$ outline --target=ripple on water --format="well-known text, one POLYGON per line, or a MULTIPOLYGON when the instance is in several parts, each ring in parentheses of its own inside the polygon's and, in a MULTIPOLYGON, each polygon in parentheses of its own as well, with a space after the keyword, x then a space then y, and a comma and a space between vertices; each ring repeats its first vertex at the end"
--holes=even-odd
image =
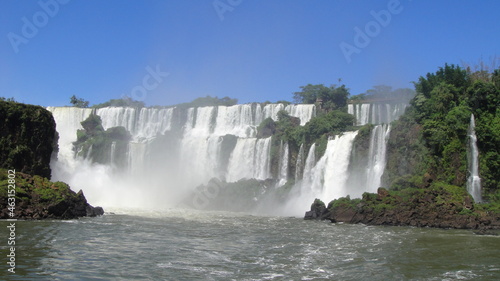
MULTIPOLYGON (((500 241, 497 237, 477 236, 465 231, 392 227, 379 227, 310 221, 295 218, 263 217, 221 212, 207 212, 176 210, 154 211, 135 211, 69 221, 19 222, 20 251, 26 253, 22 257, 24 262, 33 268, 20 268, 27 280, 46 275, 55 280, 202 280, 429 280, 445 280, 500 279, 500 259, 498 252, 500 241)), ((5 222, 0 222, 0 227, 5 228, 5 222)))

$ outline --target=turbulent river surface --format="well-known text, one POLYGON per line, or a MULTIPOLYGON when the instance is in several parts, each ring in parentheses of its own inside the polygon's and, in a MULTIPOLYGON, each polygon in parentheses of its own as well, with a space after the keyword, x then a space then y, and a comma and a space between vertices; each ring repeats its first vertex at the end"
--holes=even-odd
POLYGON ((244 214, 221 212, 204 212, 185 210, 148 211, 115 210, 114 214, 108 214, 101 217, 64 221, 17 221, 16 226, 16 274, 7 272, 7 221, 0 221, 2 244, 2 265, 0 280, 500 280, 500 237, 476 235, 469 231, 402 227, 383 227, 342 224, 303 220, 299 218, 255 216, 244 214))

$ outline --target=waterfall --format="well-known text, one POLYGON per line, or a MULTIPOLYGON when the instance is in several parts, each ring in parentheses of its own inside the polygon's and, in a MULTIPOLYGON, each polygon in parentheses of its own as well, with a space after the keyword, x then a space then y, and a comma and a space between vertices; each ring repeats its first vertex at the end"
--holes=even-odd
POLYGON ((291 104, 286 106, 285 111, 287 111, 291 116, 298 117, 300 120, 300 125, 302 126, 306 124, 311 118, 316 116, 316 107, 312 104, 291 104))
POLYGON ((311 180, 311 189, 319 198, 327 202, 333 199, 348 195, 350 194, 345 185, 349 174, 348 170, 353 141, 358 131, 354 132, 346 132, 340 136, 336 136, 328 141, 327 147, 325 153, 311 170, 306 172, 308 161, 306 161, 306 167, 304 173, 304 182, 306 182, 306 174, 311 180))
POLYGON ((357 130, 356 132, 347 132, 340 136, 336 136, 335 139, 329 141, 323 158, 326 158, 323 189, 323 197, 325 201, 344 196, 349 195, 349 191, 345 185, 349 174, 348 169, 353 140, 357 134, 357 130))
POLYGON ((73 162, 74 155, 72 143, 76 141, 77 139, 76 131, 83 128, 80 123, 86 119, 91 114, 92 110, 90 109, 84 109, 72 107, 48 107, 47 110, 51 111, 53 115, 56 122, 56 129, 59 134, 59 142, 58 140, 59 148, 58 157, 61 161, 70 160, 66 162, 73 162))
POLYGON ((136 131, 136 108, 120 107, 107 107, 105 108, 97 109, 96 114, 101 117, 103 129, 107 129, 113 127, 122 126, 126 128, 130 132, 134 135, 136 131))
POLYGON ((385 125, 378 125, 373 128, 371 132, 370 139, 369 153, 368 156, 367 174, 366 189, 362 192, 376 192, 381 182, 381 178, 385 168, 386 162, 386 149, 390 131, 390 125, 383 124, 385 125))
POLYGON ((479 176, 479 172, 478 161, 479 153, 477 145, 477 137, 475 133, 475 119, 473 114, 471 114, 470 122, 468 130, 468 170, 469 176, 467 182, 467 189, 473 198, 476 203, 482 202, 481 187, 481 180, 479 176))
POLYGON ((364 125, 368 123, 369 123, 369 116, 370 104, 361 104, 359 105, 358 106, 357 116, 356 118, 358 121, 357 125, 364 125))
POLYGON ((129 173, 135 175, 139 175, 143 174, 144 170, 146 169, 145 165, 146 151, 147 147, 145 144, 137 142, 130 142, 128 146, 128 165, 129 173))
POLYGON ((282 186, 287 182, 288 178, 288 171, 289 151, 288 142, 283 143, 283 141, 281 141, 280 148, 280 154, 279 175, 279 179, 278 186, 282 186))
POLYGON ((276 121, 278 120, 277 115, 280 110, 284 110, 285 108, 286 107, 282 104, 268 104, 264 106, 262 110, 263 119, 270 118, 271 118, 276 121))
POLYGON ((259 125, 254 123, 254 119, 252 111, 252 108, 250 104, 243 104, 245 105, 223 106, 219 106, 217 115, 216 120, 214 134, 219 135, 232 134, 241 137, 256 137, 256 126, 259 125))
POLYGON ((292 195, 284 208, 288 213, 298 213, 308 209, 312 201, 317 197, 327 203, 334 199, 344 196, 349 195, 350 192, 346 185, 349 174, 348 170, 353 141, 358 131, 354 132, 345 132, 340 136, 336 136, 328 140, 326 151, 322 157, 316 162, 316 145, 313 143, 310 147, 304 167, 303 177, 302 181, 298 182, 295 187, 298 191, 292 195))
POLYGON ((263 139, 249 138, 239 138, 233 151, 229 159, 229 167, 226 176, 226 180, 229 182, 234 182, 240 179, 248 179, 252 178, 259 179, 265 179, 270 178, 270 153, 271 137, 263 139))
POLYGON ((300 146, 299 151, 298 153, 295 168, 296 166, 295 175, 295 181, 297 182, 301 179, 303 175, 304 163, 304 145, 303 142, 300 146))
MULTIPOLYGON (((323 156, 317 160, 316 145, 301 144, 295 162, 295 175, 289 174, 292 151, 289 143, 283 141, 280 147, 277 173, 273 176, 271 172, 271 138, 256 139, 257 128, 261 121, 267 118, 277 119, 277 114, 281 109, 300 119, 300 124, 304 125, 316 115, 315 105, 251 104, 228 106, 210 106, 184 109, 174 108, 132 108, 110 107, 94 110, 101 118, 104 129, 119 126, 124 127, 133 135, 127 146, 120 149, 118 143, 111 143, 108 153, 111 162, 107 165, 96 164, 88 160, 75 158, 71 143, 76 141, 76 130, 82 129, 80 123, 90 115, 93 109, 85 109, 69 107, 56 107, 48 108, 54 116, 59 134, 59 160, 53 163, 53 179, 69 182, 75 190, 82 189, 89 198, 103 205, 112 204, 137 205, 155 202, 160 206, 166 206, 165 201, 176 201, 175 192, 190 191, 214 177, 229 182, 253 178, 261 180, 273 178, 279 181, 278 187, 294 176, 297 183, 294 191, 302 194, 295 207, 307 207, 316 196, 326 202, 339 197, 349 195, 357 198, 359 192, 376 191, 385 166, 386 143, 390 130, 389 122, 404 112, 405 105, 377 104, 348 104, 348 112, 356 116, 359 125, 371 122, 381 122, 385 125, 376 125, 371 133, 368 156, 364 155, 362 176, 357 176, 362 181, 366 181, 361 190, 349 185, 347 180, 352 172, 349 168, 353 142, 357 132, 346 132, 329 140, 323 156), (124 160, 123 167, 111 167, 120 157, 124 160), (107 201, 109 197, 117 198, 115 203, 107 201), (124 204, 122 196, 129 198, 124 204)), ((471 174, 477 175, 471 167, 471 174)))
POLYGON ((305 162, 303 174, 303 185, 312 184, 312 170, 316 163, 315 151, 316 145, 317 144, 313 143, 310 148, 305 162))
POLYGON ((404 112, 408 104, 402 103, 389 104, 375 103, 364 103, 360 104, 348 104, 348 113, 354 115, 356 119, 355 125, 360 126, 367 124, 381 124, 385 123, 387 124, 393 121, 398 119, 404 112))
POLYGON ((114 141, 111 143, 110 156, 110 163, 113 164, 115 163, 116 145, 116 141, 114 141))
POLYGON ((315 153, 316 144, 314 142, 309 149, 306 160, 304 166, 302 178, 302 180, 300 183, 297 178, 296 181, 296 185, 300 185, 301 193, 304 194, 309 194, 313 193, 313 170, 316 164, 316 160, 315 153))

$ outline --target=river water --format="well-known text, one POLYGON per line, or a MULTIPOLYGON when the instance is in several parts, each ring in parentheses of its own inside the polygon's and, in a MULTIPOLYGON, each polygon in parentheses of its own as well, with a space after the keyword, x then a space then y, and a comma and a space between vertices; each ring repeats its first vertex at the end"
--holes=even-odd
POLYGON ((7 221, 0 222, 3 266, 0 275, 1 280, 500 280, 500 237, 476 235, 469 231, 402 227, 386 227, 342 224, 314 221, 305 221, 299 218, 255 216, 235 213, 182 210, 148 211, 117 210, 112 214, 107 214, 102 217, 63 221, 17 221, 16 226, 16 274, 7 272, 7 221))

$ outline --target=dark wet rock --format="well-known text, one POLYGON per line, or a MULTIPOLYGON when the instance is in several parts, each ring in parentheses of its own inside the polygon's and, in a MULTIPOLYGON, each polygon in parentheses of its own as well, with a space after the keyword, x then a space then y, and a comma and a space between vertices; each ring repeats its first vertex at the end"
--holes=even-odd
POLYGON ((307 212, 306 213, 304 219, 311 220, 315 220, 325 219, 328 215, 328 211, 325 204, 319 199, 315 199, 311 206, 311 210, 307 212))

